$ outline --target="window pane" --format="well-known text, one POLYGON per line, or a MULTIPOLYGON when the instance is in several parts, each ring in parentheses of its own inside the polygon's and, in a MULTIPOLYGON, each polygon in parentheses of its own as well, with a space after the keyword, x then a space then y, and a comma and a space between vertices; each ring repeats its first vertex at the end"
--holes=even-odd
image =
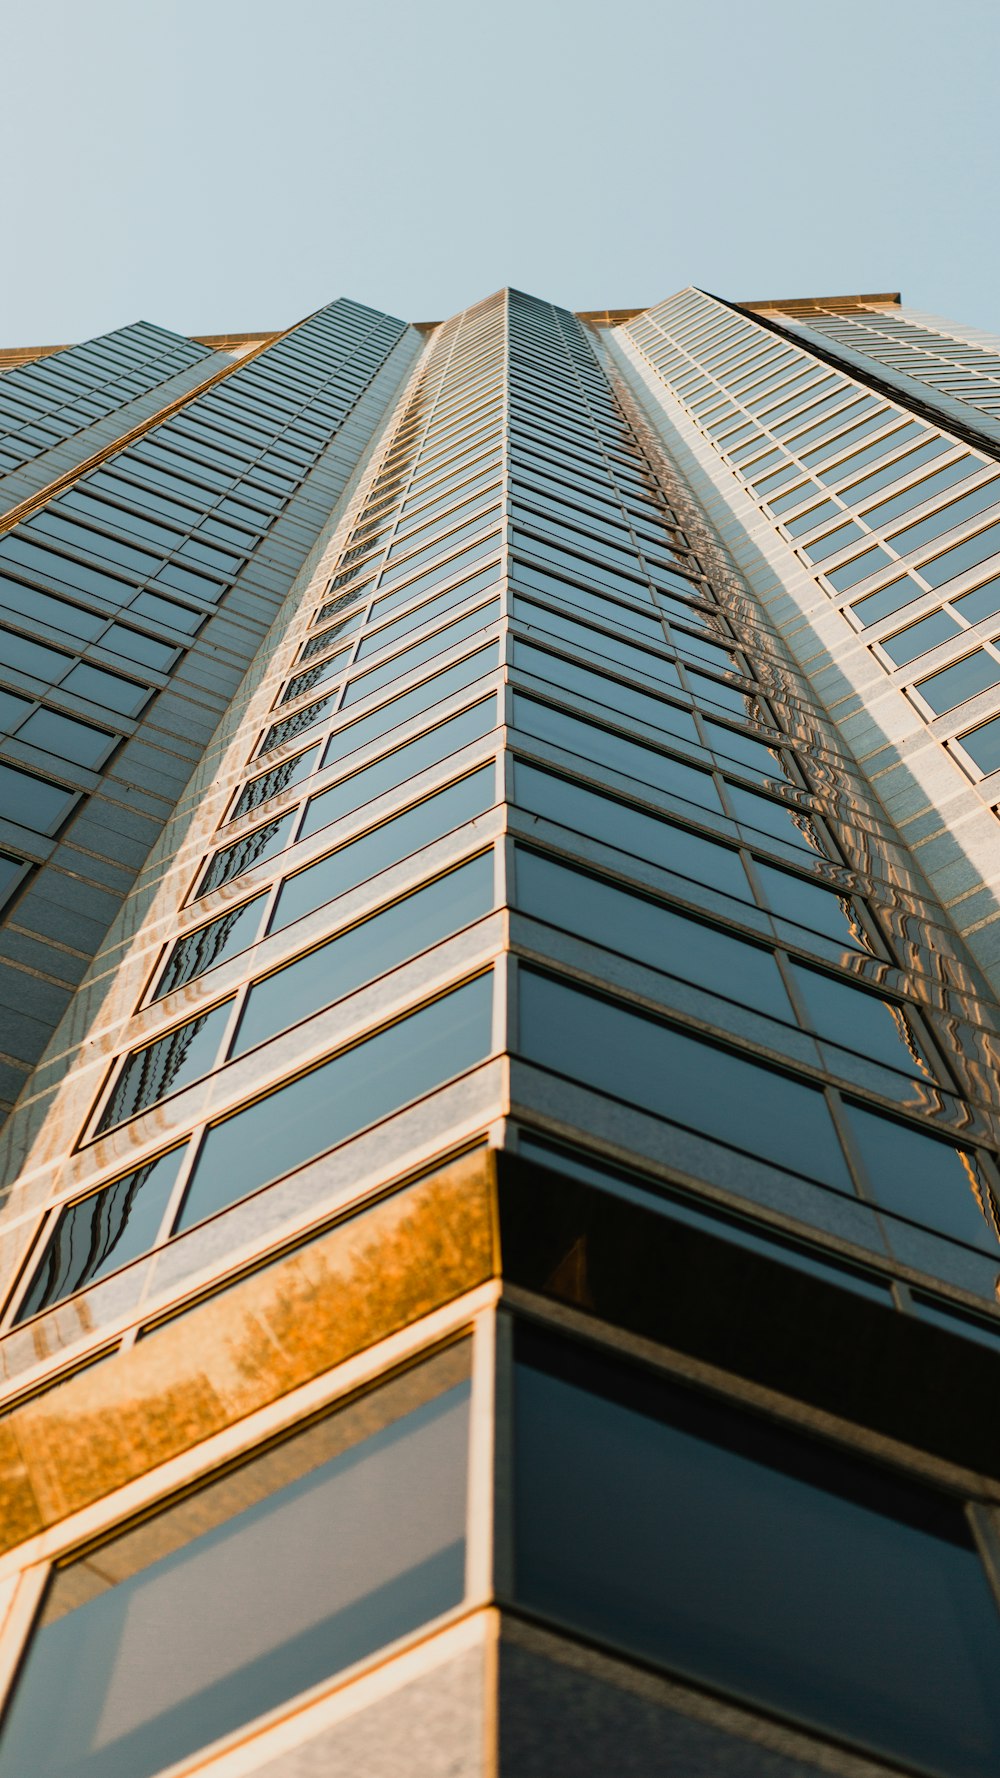
POLYGON ((493 623, 500 616, 500 600, 493 600, 384 663, 351 680, 344 693, 342 708, 370 695, 383 685, 395 680, 493 623))
POLYGON ((749 903, 752 898, 738 853, 608 795, 602 795, 561 776, 534 767, 518 759, 515 766, 516 802, 521 808, 700 883, 749 903))
POLYGON ((493 899, 493 855, 490 851, 421 888, 251 986, 232 1053, 236 1056, 368 983, 489 912, 493 899))
POLYGON ((1000 681, 1000 661, 983 650, 978 650, 953 665, 917 683, 916 689, 935 713, 940 714, 970 698, 1000 681))
POLYGON ((988 1778, 1000 1759, 1000 1707, 994 1676, 1000 1656, 1000 1622, 960 1506, 885 1470, 595 1353, 519 1329, 515 1397, 515 1589, 519 1603, 595 1638, 944 1778, 988 1778))
POLYGON ((787 1169, 852 1192, 853 1186, 821 1092, 719 1047, 708 1044, 625 1005, 575 989, 561 980, 523 968, 519 974, 520 1051, 529 1059, 587 1085, 787 1169))
POLYGON ((42 834, 52 832, 66 816, 76 800, 76 793, 5 764, 0 764, 0 817, 42 834))
POLYGON ((300 837, 304 837, 368 803, 384 792, 405 782, 419 772, 442 760, 458 749, 488 734, 495 723, 495 699, 491 697, 401 746, 312 799, 307 805, 300 837))
POLYGON ((289 878, 282 884, 270 930, 277 931, 369 878, 484 811, 493 802, 495 769, 492 763, 434 795, 289 878))
POLYGON ((253 868, 257 864, 271 857, 284 848, 287 843, 297 811, 293 810, 247 835, 237 843, 215 854, 198 889, 199 897, 253 868))
POLYGON ((516 902, 524 912, 667 973, 794 1024, 793 1010, 772 953, 687 917, 661 903, 623 889, 589 873, 566 866, 534 850, 518 847, 516 858, 516 902))
POLYGON ((231 998, 129 1055, 98 1125, 99 1133, 143 1110, 208 1072, 215 1060, 232 1004, 231 998))
POLYGON ((478 977, 209 1129, 178 1224, 184 1229, 306 1162, 482 1060, 489 1053, 491 1042, 492 977, 478 977))
POLYGON ((516 639, 514 647, 514 666, 546 681, 656 727, 697 746, 699 739, 694 719, 688 712, 615 679, 516 639))
POLYGON ((44 1255, 15 1318, 18 1323, 125 1265, 153 1247, 185 1152, 180 1146, 62 1211, 46 1244, 44 1255))
POLYGON ((258 895, 250 901, 188 934, 175 945, 153 997, 159 999, 246 948, 255 938, 266 896, 258 895))
POLYGON ((449 1609, 463 1597, 469 1382, 468 1347, 463 1343, 342 1410, 63 1571, 49 1590, 0 1743, 0 1778, 147 1778, 449 1609))
POLYGON ((876 1200, 897 1214, 998 1256, 998 1213, 991 1189, 974 1151, 956 1147, 948 1141, 848 1103, 844 1112, 863 1159, 876 1200))
POLYGON ((989 774, 1000 769, 1000 718, 994 718, 959 737, 961 745, 984 773, 989 774))
POLYGON ((720 812, 721 804, 714 782, 710 775, 612 732, 593 722, 579 719, 521 694, 514 694, 514 718, 517 729, 553 745, 574 752, 591 764, 601 764, 691 802, 694 807, 720 812))

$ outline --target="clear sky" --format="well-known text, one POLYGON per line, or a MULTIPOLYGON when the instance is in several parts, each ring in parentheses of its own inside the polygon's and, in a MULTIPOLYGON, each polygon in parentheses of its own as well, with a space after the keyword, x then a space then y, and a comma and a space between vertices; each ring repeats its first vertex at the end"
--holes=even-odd
POLYGON ((647 305, 692 282, 732 299, 898 289, 911 304, 1000 331, 997 88, 1000 28, 998 0, 695 0, 609 0, 165 0, 32 0, 5 13, 3 102, 0 108, 0 345, 73 341, 141 317, 190 333, 281 327, 342 293, 416 320, 440 318, 508 283, 577 308, 647 305))

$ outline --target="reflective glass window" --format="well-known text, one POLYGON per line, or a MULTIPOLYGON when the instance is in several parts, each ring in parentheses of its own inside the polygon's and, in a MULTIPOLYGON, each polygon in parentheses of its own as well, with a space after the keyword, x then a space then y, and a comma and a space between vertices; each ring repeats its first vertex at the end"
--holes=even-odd
POLYGON ((1000 610, 1000 578, 993 578, 966 594, 952 601, 953 607, 968 623, 973 624, 992 616, 1000 610))
POLYGON ((493 802, 495 767, 490 763, 295 874, 282 884, 270 930, 278 930, 338 896, 485 811, 493 802))
POLYGON ((94 666, 88 662, 78 662, 62 681, 62 689, 111 711, 130 716, 136 715, 149 698, 149 688, 94 666))
POLYGON ((154 1245, 186 1150, 178 1147, 60 1211, 16 1316, 18 1324, 145 1254, 154 1245))
POLYGON ((488 913, 493 902, 493 854, 488 852, 429 883, 250 986, 232 1054, 239 1054, 349 994, 488 913))
POLYGON ((596 1351, 519 1327, 515 1392, 515 1592, 527 1610, 644 1659, 941 1778, 988 1778, 1000 1759, 1000 1708, 993 1674, 1000 1655, 1000 1620, 960 1502, 880 1466, 596 1351))
POLYGON ((941 586, 951 579, 1000 553, 1000 524, 994 524, 929 561, 920 564, 919 572, 932 588, 941 586))
MULTIPOLYGON (((862 516, 867 524, 874 528, 883 527, 897 517, 948 488, 984 466, 981 460, 965 456, 907 488, 892 498, 867 509, 862 516)), ((865 482, 843 491, 843 498, 855 504, 872 491, 872 484, 878 484, 895 471, 893 480, 910 471, 935 453, 928 447, 879 475, 867 478, 865 482)), ((949 448, 950 441, 942 439, 937 442, 939 452, 949 448)))
POLYGON ((962 746, 983 772, 988 774, 1000 768, 1000 716, 958 737, 962 746))
POLYGON ((117 737, 97 728, 44 706, 35 710, 18 729, 18 739, 78 765, 93 767, 103 762, 117 737))
POLYGON ((0 1775, 16 1778, 149 1778, 460 1603, 463 1597, 469 1388, 469 1342, 462 1342, 300 1432, 55 1574, 36 1625, 0 1743, 0 1775))
POLYGON ((299 782, 313 770, 316 762, 318 749, 313 747, 273 767, 267 772, 250 781, 242 791, 228 820, 234 821, 258 807, 273 796, 299 782))
POLYGON ((980 649, 952 665, 918 682, 916 689, 936 714, 940 714, 972 697, 1000 681, 1000 660, 980 649))
POLYGON ((301 838, 362 806, 387 790, 406 782, 419 772, 447 757, 451 753, 489 733, 495 722, 495 699, 490 697, 442 723, 389 753, 313 798, 307 805, 301 832, 301 838))
POLYGON ((517 692, 514 701, 514 722, 519 731, 582 756, 588 763, 604 765, 687 800, 697 808, 721 812, 721 801, 713 780, 708 773, 669 757, 607 729, 592 720, 583 720, 517 692))
POLYGON ((265 900, 262 894, 189 933, 175 944, 157 987, 154 998, 159 999, 246 948, 256 938, 265 900))
POLYGON ((837 591, 845 591, 867 578, 889 563, 891 559, 882 548, 875 547, 854 558, 834 570, 824 570, 827 578, 837 591))
POLYGON ((593 700, 625 715, 659 728, 694 745, 698 745, 698 733, 693 717, 688 712, 615 679, 516 639, 514 650, 514 666, 573 693, 593 700))
POLYGON ((794 1014, 772 952, 690 918, 660 902, 520 845, 516 855, 516 903, 524 912, 609 949, 621 952, 653 968, 794 1024, 794 1014))
POLYGON ((878 1203, 894 1213, 998 1257, 998 1205, 976 1151, 954 1145, 936 1135, 851 1103, 843 1107, 849 1127, 864 1164, 870 1187, 878 1203))
POLYGON ((959 632, 960 626, 946 610, 935 612, 891 636, 882 640, 880 645, 895 665, 904 665, 959 632))
POLYGON ((35 832, 46 834, 54 832, 70 811, 77 799, 77 793, 4 763, 0 763, 0 819, 8 820, 35 832))
POLYGON ((298 1167, 485 1059, 491 1047, 492 977, 485 974, 457 988, 264 1097, 208 1131, 181 1214, 179 1227, 188 1227, 298 1167))
POLYGON ((790 967, 808 1020, 822 1037, 910 1075, 934 1078, 936 1071, 927 1059, 926 1046, 913 1015, 907 1007, 866 991, 852 980, 839 979, 794 962, 790 967))
POLYGON ((638 1009, 579 989, 560 979, 524 968, 519 971, 519 1048, 526 1059, 729 1146, 734 1146, 778 1167, 851 1192, 851 1178, 821 1091, 657 1020, 638 1009))
POLYGON ((240 875, 282 850, 288 842, 296 811, 290 811, 284 815, 247 835, 233 845, 216 852, 196 893, 201 896, 240 875))
POLYGON ((1000 477, 982 485, 962 498, 947 505, 889 538, 892 547, 901 555, 907 554, 944 532, 996 503, 1000 498, 1000 477))
POLYGON ((186 1022, 129 1055, 120 1073, 97 1126, 98 1134, 135 1115, 208 1072, 215 1061, 232 1006, 232 998, 186 1022))

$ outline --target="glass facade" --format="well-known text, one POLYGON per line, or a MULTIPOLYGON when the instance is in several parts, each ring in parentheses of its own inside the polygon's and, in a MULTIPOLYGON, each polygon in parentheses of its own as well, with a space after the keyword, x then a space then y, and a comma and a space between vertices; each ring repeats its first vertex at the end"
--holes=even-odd
MULTIPOLYGON (((12 1448, 34 1492, 5 1555, 18 1590, 0 1775, 67 1778, 219 1768, 276 1759, 457 1651, 495 1633, 501 1700, 508 1642, 591 1674, 594 1715, 594 1771, 614 1769, 610 1688, 633 1685, 730 1741, 717 1771, 897 1771, 987 1778, 998 1755, 997 1455, 980 1401, 1000 1357, 1000 1011, 989 971, 850 740, 825 681, 740 553, 746 503, 765 521, 788 586, 815 588, 920 727, 992 695, 991 645, 937 657, 954 632, 988 623, 988 579, 955 554, 988 537, 997 458, 812 351, 784 321, 689 291, 638 316, 586 318, 513 289, 419 331, 352 303, 334 304, 270 344, 0 537, 0 577, 97 618, 105 595, 33 565, 43 556, 129 589, 129 612, 100 618, 205 664, 199 624, 242 611, 240 589, 292 508, 295 528, 274 551, 276 597, 159 833, 7 1128, 0 1367, 12 1448), (69 1478, 45 1443, 65 1401, 95 1447, 69 1478), (887 598, 914 587, 914 638, 887 598), (147 598, 192 614, 190 632, 151 612, 147 598)), ((33 625, 48 693, 10 721, 10 834, 34 821, 57 850, 12 864, 8 933, 108 783, 122 746, 154 731, 170 688, 151 685, 147 731, 92 679, 104 743, 39 725, 76 719, 33 625), (38 765, 46 742, 64 747, 68 771, 38 765)), ((969 806, 995 820, 947 739, 934 741, 969 806)), ((109 673, 106 644, 65 672, 109 673)))

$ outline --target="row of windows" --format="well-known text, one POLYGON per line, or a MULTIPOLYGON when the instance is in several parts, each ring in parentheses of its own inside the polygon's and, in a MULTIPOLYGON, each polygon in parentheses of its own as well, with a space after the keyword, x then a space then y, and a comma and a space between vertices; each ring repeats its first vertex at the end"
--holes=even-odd
MULTIPOLYGON (((965 576, 1000 554, 1000 524, 975 527, 976 520, 1000 501, 1000 481, 989 478, 956 499, 943 499, 930 514, 894 532, 891 527, 902 516, 990 467, 989 459, 963 451, 952 441, 884 406, 872 419, 882 431, 876 441, 861 448, 859 434, 841 434, 838 443, 857 447, 819 478, 837 490, 809 504, 810 495, 824 495, 819 481, 802 480, 802 465, 789 460, 783 451, 760 455, 763 435, 729 450, 736 434, 717 438, 760 499, 765 501, 810 562, 822 570, 837 593, 845 593, 896 561, 905 561, 910 572, 851 604, 851 613, 865 628, 884 620, 927 592, 965 576), (823 564, 872 532, 884 534, 884 541, 828 569, 823 564), (923 562, 919 557, 937 537, 965 525, 972 533, 923 562), (809 542, 810 533, 843 514, 856 515, 809 542), (905 479, 903 491, 868 505, 874 495, 905 479), (948 452, 957 453, 942 465, 935 465, 948 452)), ((996 579, 992 576, 911 624, 878 640, 876 655, 891 667, 905 666, 997 613, 996 579)), ((912 684, 916 705, 928 717, 943 715, 1000 683, 1000 655, 987 643, 912 684)), ((994 717, 957 738, 966 756, 984 773, 997 768, 994 717)), ((653 363, 674 380, 658 331, 645 319, 629 328, 653 363)), ((767 356, 787 358, 802 360, 801 352, 779 345, 767 356)), ((713 373, 730 379, 731 372, 717 362, 713 373)), ((815 377, 825 377, 824 366, 812 365, 815 377)), ((690 405, 690 392, 673 382, 690 405)))
MULTIPOLYGON (((150 696, 150 681, 141 684, 40 642, 38 631, 80 643, 95 642, 159 676, 175 665, 180 649, 109 617, 126 604, 131 615, 159 624, 186 641, 196 632, 270 522, 272 513, 257 506, 260 491, 239 485, 240 500, 216 504, 223 517, 207 519, 211 544, 163 526, 165 496, 146 487, 159 473, 146 459, 172 431, 170 421, 0 541, 0 558, 13 572, 0 575, 0 611, 32 627, 32 639, 7 629, 6 666, 99 706, 105 718, 136 717, 150 696), (121 525, 123 540, 78 519, 121 525), (158 553, 123 541, 130 530, 158 553), (220 550, 223 541, 242 550, 240 558, 220 550), (42 580, 48 590, 20 578, 22 574, 42 580), (196 604, 179 603, 175 592, 196 604), (92 604, 76 604, 73 594, 92 604)), ((0 725, 19 742, 92 770, 104 766, 121 734, 81 720, 72 708, 60 709, 25 698, 21 681, 12 678, 0 693, 0 725)), ((74 805, 76 795, 10 764, 0 770, 0 807, 3 817, 43 834, 53 833, 74 805)), ((187 480, 174 489, 189 506, 170 502, 190 533, 206 494, 187 480)), ((376 369, 401 329, 397 323, 377 329, 371 368, 376 369)), ((183 419, 223 400, 222 390, 193 402, 183 419)), ((340 360, 351 345, 335 327, 328 340, 340 360)), ((329 381, 330 360, 319 357, 312 380, 329 381)), ((309 460, 328 440, 326 425, 316 429, 309 460)), ((257 378, 264 389, 280 386, 279 374, 257 378)), ((246 396, 230 391, 225 400, 245 404, 246 396)), ((293 396, 295 411, 301 409, 302 393, 293 396)), ((254 365, 238 374, 247 383, 254 365)))
MULTIPOLYGON (((1000 1622, 971 1503, 848 1448, 685 1385, 654 1367, 524 1320, 513 1325, 513 1361, 498 1398, 511 1401, 510 1466, 492 1534, 509 1541, 513 1561, 501 1602, 633 1659, 935 1778, 985 1778, 997 1765, 1000 1725, 992 1674, 1000 1647, 1000 1622)), ((52 1573, 20 1663, 0 1745, 3 1778, 85 1778, 99 1767, 110 1778, 143 1778, 230 1737, 341 1671, 481 1600, 467 1597, 466 1548, 470 1535, 469 1445, 473 1395, 471 1342, 464 1338, 293 1433, 52 1573), (286 1608, 271 1611, 277 1576, 286 1608), (62 1708, 50 1708, 56 1680, 62 1708)))
MULTIPOLYGON (((682 577, 602 585, 602 568, 573 580, 571 551, 564 552, 570 579, 525 560, 515 575, 513 622, 523 633, 514 642, 514 670, 529 672, 538 685, 515 688, 512 701, 515 807, 523 819, 553 823, 555 841, 584 856, 597 848, 605 868, 648 879, 650 870, 673 905, 561 864, 536 849, 515 861, 515 882, 523 865, 531 918, 540 929, 567 925, 566 908, 578 906, 576 938, 642 968, 650 999, 684 1019, 694 1004, 683 985, 712 1007, 718 1033, 734 1041, 706 1047, 706 1038, 622 998, 621 964, 604 962, 598 979, 618 969, 619 998, 607 1002, 591 994, 580 1020, 600 1023, 605 1003, 656 1052, 681 1043, 687 1066, 705 1073, 705 1057, 723 1057, 734 1092, 754 1094, 761 1073, 761 1111, 751 1139, 772 1168, 790 1167, 832 1191, 850 1194, 856 1165, 862 1197, 885 1203, 887 1214, 907 1218, 907 1209, 878 1198, 870 1177, 861 1174, 861 1150, 873 1154, 881 1126, 934 1150, 926 1167, 942 1169, 956 1149, 915 1117, 921 1108, 954 1117, 931 1042, 909 1003, 864 991, 868 960, 882 955, 867 909, 841 884, 851 881, 821 859, 830 856, 828 837, 805 797, 793 801, 769 790, 796 780, 793 759, 770 745, 775 732, 747 726, 767 713, 734 654, 699 656, 697 648, 719 649, 694 622, 709 604, 703 586, 682 577), (742 979, 756 982, 754 1006, 762 1043, 786 1059, 786 1069, 766 1066, 739 1047, 747 1033, 739 1026, 737 955, 742 979), (819 1084, 829 1074, 846 1082, 848 1112, 830 1105, 819 1084), (865 1103, 866 1090, 913 1116, 903 1123, 865 1103), (706 670, 688 668, 680 651, 689 646, 706 670), (648 690, 613 675, 618 671, 645 676, 648 690), (774 942, 791 948, 788 962, 775 963, 774 942), (664 971, 663 962, 676 938, 676 962, 664 971), (725 771, 716 777, 709 769, 717 752, 725 771), (588 720, 580 707, 585 698, 596 707, 588 720), (754 850, 741 850, 742 824, 754 850), (596 656, 591 667, 579 657, 584 648, 596 656), (685 689, 703 709, 692 713, 685 689), (604 782, 584 784, 591 771, 604 782)), ((153 993, 159 997, 316 909, 487 806, 491 768, 468 762, 474 769, 362 834, 335 827, 383 795, 415 782, 419 773, 446 766, 457 750, 487 738, 496 721, 495 699, 490 695, 340 777, 297 810, 285 811, 217 853, 197 886, 199 893, 218 888, 285 850, 291 841, 330 830, 329 848, 265 894, 256 881, 238 906, 215 907, 208 922, 178 942, 153 993)), ((104 1128, 157 1102, 243 1044, 262 1041, 319 1009, 308 954, 233 995, 227 981, 214 1007, 134 1049, 111 1085, 104 1128)), ((237 796, 235 811, 243 814, 354 753, 498 665, 492 643, 336 729, 329 737, 262 771, 237 796)), ((157 1232, 191 1226, 231 1202, 234 1177, 248 1191, 309 1158, 295 1136, 279 1158, 259 1161, 270 1173, 245 1172, 242 1148, 229 1169, 229 1187, 218 1186, 216 1171, 202 1172, 202 1156, 228 1156, 221 1132, 231 1125, 252 1133, 284 1123, 272 1095, 259 1122, 246 1122, 251 1106, 214 1127, 190 1175, 192 1145, 156 1219, 157 1232)), ((357 984, 399 961, 410 929, 422 931, 415 909, 446 892, 430 885, 410 890, 409 901, 382 909, 349 934, 323 932, 332 962, 358 944, 365 967, 332 980, 357 984), (385 951, 363 951, 378 933, 385 934, 385 951), (392 951, 393 931, 403 949, 392 951)), ((426 420, 420 415, 404 474, 382 482, 399 502, 417 475, 426 420)), ((599 1090, 637 1105, 656 1069, 652 1065, 624 1091, 624 1076, 610 1076, 599 1090)), ((336 598, 321 597, 322 624, 360 610, 359 585, 373 591, 362 575, 336 611, 336 598)), ((732 1146, 741 1119, 730 1115, 728 1126, 709 1124, 719 1144, 732 1146)), ((666 1108, 683 1124, 683 1093, 667 1100, 647 1104, 656 1116, 666 1108)), ((416 604, 405 619, 391 616, 393 639, 404 640, 410 616, 422 623, 416 604)), ((654 495, 655 486, 635 449, 636 483, 654 495)), ((348 634, 352 648, 379 637, 359 623, 348 634)), ((910 1213, 916 1222, 931 1215, 915 1187, 910 1213)), ((533 1016, 521 1020, 525 1044, 545 1024, 533 1016)), ((611 475, 605 444, 598 444, 590 462, 611 475)), ((531 1060, 562 1073, 556 1051, 531 1060)), ((548 339, 555 355, 567 331, 561 322, 548 339)), ((408 581, 398 589, 401 603, 420 597, 408 581)), ((450 626, 429 639, 429 663, 450 626)), ((947 1186, 948 1214, 958 1218, 957 1195, 947 1186)), ((979 1156, 969 1148, 962 1166, 979 1167, 979 1156)), ((954 1239, 976 1245, 965 1224, 954 1239)), ((582 994, 582 987, 560 982, 558 990, 582 994)), ((327 1143, 341 1139, 335 1120, 327 1143)), ((553 979, 524 973, 524 982, 553 979)))
POLYGON ((8 371, 0 387, 0 474, 16 468, 164 382, 184 368, 210 356, 208 348, 142 323, 8 371))

